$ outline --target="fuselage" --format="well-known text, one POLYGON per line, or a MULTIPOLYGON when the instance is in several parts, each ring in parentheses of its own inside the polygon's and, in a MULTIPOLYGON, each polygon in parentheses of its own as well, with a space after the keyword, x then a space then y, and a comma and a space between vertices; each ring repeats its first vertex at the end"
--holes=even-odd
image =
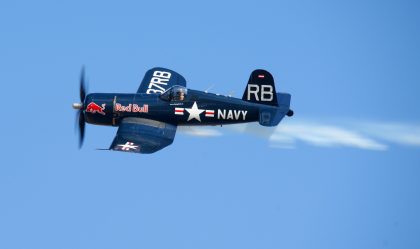
MULTIPOLYGON (((183 100, 166 99, 160 94, 145 94, 95 93, 87 95, 84 104, 84 109, 86 121, 91 124, 117 126, 124 117, 135 117, 149 119, 177 125, 219 125, 252 122, 258 121, 260 109, 263 105, 249 102, 239 99, 227 96, 218 95, 195 90, 188 90, 188 93, 183 100)), ((265 104, 263 108, 268 108, 265 104)))

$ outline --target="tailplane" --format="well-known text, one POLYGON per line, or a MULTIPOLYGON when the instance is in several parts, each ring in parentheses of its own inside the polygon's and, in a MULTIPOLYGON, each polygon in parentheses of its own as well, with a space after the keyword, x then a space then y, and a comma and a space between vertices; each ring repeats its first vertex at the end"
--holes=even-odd
POLYGON ((282 119, 286 116, 292 117, 294 113, 290 108, 290 105, 291 95, 287 93, 276 93, 278 101, 279 99, 279 104, 277 108, 273 107, 261 107, 260 110, 259 117, 259 121, 260 125, 267 126, 275 126, 279 124, 282 119))

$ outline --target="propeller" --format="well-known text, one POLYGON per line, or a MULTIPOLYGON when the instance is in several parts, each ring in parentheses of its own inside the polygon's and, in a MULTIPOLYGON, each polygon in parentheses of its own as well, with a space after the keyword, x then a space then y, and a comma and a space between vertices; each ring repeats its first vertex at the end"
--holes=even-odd
POLYGON ((85 76, 85 69, 83 65, 81 72, 80 81, 80 89, 79 87, 80 95, 80 99, 83 104, 83 102, 86 96, 86 92, 85 87, 86 89, 85 76))
POLYGON ((79 144, 79 149, 82 147, 84 139, 85 131, 85 123, 84 106, 84 102, 86 95, 86 86, 85 75, 85 71, 84 67, 82 67, 80 79, 80 86, 79 90, 80 98, 80 103, 73 103, 73 108, 77 110, 78 110, 76 116, 76 127, 78 124, 79 144))

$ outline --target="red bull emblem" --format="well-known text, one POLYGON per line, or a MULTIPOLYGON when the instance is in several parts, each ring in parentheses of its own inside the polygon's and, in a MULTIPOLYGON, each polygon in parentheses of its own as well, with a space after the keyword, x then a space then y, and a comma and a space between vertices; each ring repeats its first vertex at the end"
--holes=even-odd
POLYGON ((105 111, 105 105, 107 104, 102 104, 102 106, 99 105, 93 102, 90 102, 87 106, 85 111, 87 112, 94 113, 92 114, 98 113, 102 115, 105 115, 104 109, 105 111))

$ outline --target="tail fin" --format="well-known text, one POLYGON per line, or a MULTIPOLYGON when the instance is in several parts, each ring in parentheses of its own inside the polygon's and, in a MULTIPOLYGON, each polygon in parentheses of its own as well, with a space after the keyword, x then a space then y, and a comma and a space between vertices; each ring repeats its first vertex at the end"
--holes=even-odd
POLYGON ((243 95, 242 100, 250 102, 274 106, 278 106, 276 90, 275 89, 274 81, 273 77, 267 70, 257 69, 252 72, 249 79, 247 86, 243 95))
POLYGON ((293 116, 293 112, 290 108, 291 95, 287 93, 277 93, 275 88, 273 76, 266 70, 259 69, 252 72, 248 82, 247 86, 243 95, 242 100, 254 103, 262 104, 267 106, 260 106, 259 115, 259 123, 264 126, 275 126, 286 116, 293 116))

